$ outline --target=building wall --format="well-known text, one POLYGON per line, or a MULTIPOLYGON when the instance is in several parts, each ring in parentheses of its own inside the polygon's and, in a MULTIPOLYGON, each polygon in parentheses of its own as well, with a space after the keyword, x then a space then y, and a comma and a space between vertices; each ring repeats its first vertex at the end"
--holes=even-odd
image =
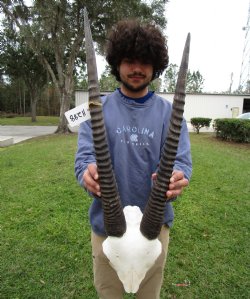
MULTIPOLYGON (((243 106, 244 98, 246 98, 246 95, 242 95, 210 94, 187 94, 186 97, 185 103, 184 118, 189 122, 192 117, 206 117, 214 119, 219 118, 230 118, 235 117, 243 112, 243 106)), ((84 91, 78 90, 75 93, 75 102, 76 106, 88 101, 88 92, 84 91)), ((168 93, 157 93, 162 97, 173 103, 174 94, 168 93)), ((102 94, 107 94, 110 92, 104 92, 102 94)))
POLYGON ((76 107, 82 104, 87 102, 88 100, 88 92, 80 90, 76 90, 75 93, 75 107, 76 107))
MULTIPOLYGON (((186 96, 185 103, 184 116, 188 122, 193 117, 206 117, 214 119, 219 118, 230 118, 235 117, 242 113, 243 107, 243 102, 244 96, 240 95, 232 95, 210 94, 187 94, 186 96)), ((162 93, 161 96, 171 101, 173 101, 174 94, 166 94, 162 93)))

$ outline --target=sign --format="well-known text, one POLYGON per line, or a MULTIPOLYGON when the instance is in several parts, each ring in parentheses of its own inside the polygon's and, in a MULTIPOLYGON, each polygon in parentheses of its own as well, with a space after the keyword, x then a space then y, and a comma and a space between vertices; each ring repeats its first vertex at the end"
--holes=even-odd
POLYGON ((90 119, 90 114, 89 110, 88 103, 84 103, 66 112, 65 111, 65 116, 70 126, 73 127, 77 126, 81 123, 90 119))

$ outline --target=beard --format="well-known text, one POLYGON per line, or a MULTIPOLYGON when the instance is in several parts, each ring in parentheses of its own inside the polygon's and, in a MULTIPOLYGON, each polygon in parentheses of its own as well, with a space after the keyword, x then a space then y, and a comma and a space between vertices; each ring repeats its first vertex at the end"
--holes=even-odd
POLYGON ((133 85, 129 83, 125 80, 121 78, 121 81, 125 88, 130 91, 135 92, 139 92, 143 90, 147 87, 148 87, 151 81, 152 80, 149 80, 145 82, 138 86, 133 86, 133 85))
POLYGON ((138 92, 143 90, 148 86, 150 82, 146 82, 143 84, 139 86, 135 87, 133 86, 127 82, 123 81, 121 81, 122 83, 126 88, 127 89, 130 91, 134 92, 138 92))

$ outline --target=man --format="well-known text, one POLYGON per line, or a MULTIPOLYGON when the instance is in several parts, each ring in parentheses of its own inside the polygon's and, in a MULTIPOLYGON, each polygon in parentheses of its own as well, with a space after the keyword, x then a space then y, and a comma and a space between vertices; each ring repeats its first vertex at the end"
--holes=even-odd
MULTIPOLYGON (((111 94, 103 98, 103 112, 111 158, 121 200, 123 206, 132 205, 139 206, 143 212, 149 197, 152 181, 155 179, 163 145, 166 138, 171 112, 171 104, 148 90, 148 86, 152 80, 158 77, 168 65, 168 53, 165 38, 157 27, 151 24, 141 24, 136 21, 121 21, 113 29, 108 38, 106 50, 107 60, 111 67, 111 72, 121 84, 120 88, 111 94)), ((94 198, 89 212, 92 229, 91 239, 92 243, 95 287, 101 299, 123 299, 124 288, 116 273, 110 265, 102 250, 102 243, 106 237, 103 220, 103 215, 101 199, 101 192, 98 180, 98 174, 93 146, 90 121, 82 124, 79 131, 78 146, 75 163, 75 172, 79 182, 94 198)), ((184 187, 188 185, 192 170, 190 151, 190 145, 186 123, 183 122, 175 164, 174 170, 166 196, 167 201, 164 220, 159 238, 162 243, 162 252, 155 264, 148 272, 142 282, 136 295, 138 299, 159 299, 168 245, 169 228, 173 221, 173 210, 170 202, 181 194, 184 187)))

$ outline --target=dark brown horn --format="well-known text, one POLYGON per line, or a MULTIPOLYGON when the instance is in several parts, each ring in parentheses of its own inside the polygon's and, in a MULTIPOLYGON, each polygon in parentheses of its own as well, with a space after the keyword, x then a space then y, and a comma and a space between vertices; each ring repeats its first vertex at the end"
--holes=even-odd
POLYGON ((164 146, 160 161, 156 182, 152 188, 150 196, 146 207, 144 213, 140 228, 141 231, 144 236, 149 239, 156 239, 160 233, 163 222, 166 203, 166 191, 168 187, 173 170, 173 168, 177 152, 180 133, 183 116, 185 101, 185 90, 189 56, 190 40, 190 32, 187 37, 184 50, 176 86, 172 111, 168 133, 164 146))
POLYGON ((125 218, 118 191, 112 167, 107 140, 102 110, 102 103, 100 97, 100 91, 98 81, 96 62, 94 47, 86 7, 84 10, 84 23, 85 37, 86 59, 88 75, 89 107, 91 116, 91 120, 93 139, 100 185, 101 193, 101 197, 104 214, 104 224, 107 235, 118 237, 122 236, 126 230, 126 225, 125 218))

